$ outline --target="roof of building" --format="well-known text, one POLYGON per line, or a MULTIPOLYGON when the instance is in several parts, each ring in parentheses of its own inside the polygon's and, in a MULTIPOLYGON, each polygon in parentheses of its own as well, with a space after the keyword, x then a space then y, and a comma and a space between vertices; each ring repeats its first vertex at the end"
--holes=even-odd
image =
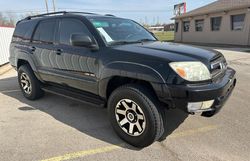
POLYGON ((220 12, 227 12, 227 11, 239 9, 246 8, 250 7, 250 0, 218 0, 218 1, 211 3, 207 5, 191 11, 186 13, 179 16, 174 17, 173 19, 176 19, 190 17, 194 16, 203 15, 220 12))

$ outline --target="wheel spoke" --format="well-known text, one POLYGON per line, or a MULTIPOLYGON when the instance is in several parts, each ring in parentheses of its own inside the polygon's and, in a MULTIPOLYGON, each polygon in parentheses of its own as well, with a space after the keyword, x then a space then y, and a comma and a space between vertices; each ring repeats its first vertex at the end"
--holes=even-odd
POLYGON ((142 130, 142 128, 138 121, 137 120, 136 126, 138 129, 140 133, 142 130))
POLYGON ((28 87, 28 86, 26 83, 25 86, 23 88, 25 91, 28 87))
POLYGON ((26 83, 26 81, 21 79, 21 83, 26 83))
POLYGON ((134 124, 130 123, 129 129, 129 133, 132 134, 133 134, 134 126, 134 124))
POLYGON ((22 76, 24 80, 27 80, 27 77, 24 73, 22 76))
POLYGON ((133 103, 132 106, 132 110, 136 111, 136 104, 133 103))
POLYGON ((27 89, 28 94, 29 93, 31 92, 31 91, 29 86, 27 89))
POLYGON ((144 120, 143 115, 138 114, 137 116, 139 120, 144 120))
POLYGON ((120 120, 120 125, 123 126, 124 124, 128 123, 128 122, 127 118, 124 118, 121 122, 120 120))
POLYGON ((26 84, 27 83, 21 83, 21 85, 23 88, 26 84))
POLYGON ((129 108, 129 107, 125 101, 123 101, 122 104, 126 109, 127 111, 129 108))
POLYGON ((126 111, 124 110, 117 109, 116 113, 117 111, 117 113, 125 116, 126 115, 126 111))

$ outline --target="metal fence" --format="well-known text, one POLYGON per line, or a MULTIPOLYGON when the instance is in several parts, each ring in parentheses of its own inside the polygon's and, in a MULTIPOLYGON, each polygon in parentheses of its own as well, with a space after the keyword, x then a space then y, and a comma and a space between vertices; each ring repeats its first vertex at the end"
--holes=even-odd
POLYGON ((14 28, 8 27, 1 27, 0 25, 0 66, 6 63, 8 63, 9 55, 9 47, 11 40, 14 30, 14 28))

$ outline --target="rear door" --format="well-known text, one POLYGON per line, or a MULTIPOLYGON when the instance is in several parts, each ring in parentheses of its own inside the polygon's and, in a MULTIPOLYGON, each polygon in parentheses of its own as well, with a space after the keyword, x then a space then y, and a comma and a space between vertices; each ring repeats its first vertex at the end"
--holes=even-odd
POLYGON ((39 22, 33 35, 31 46, 32 53, 37 67, 39 72, 39 74, 44 81, 54 81, 53 76, 54 72, 53 71, 55 67, 54 64, 56 54, 55 53, 55 38, 57 29, 58 21, 57 19, 50 19, 46 20, 43 20, 39 22))
POLYGON ((84 23, 80 19, 74 18, 61 18, 59 24, 59 28, 57 34, 57 43, 55 51, 56 53, 56 58, 53 65, 56 70, 56 74, 62 75, 59 80, 61 84, 79 89, 96 94, 97 94, 97 85, 98 63, 98 52, 92 51, 89 48, 72 46, 70 42, 70 38, 72 34, 79 34, 83 33, 89 35, 94 42, 94 38, 84 23))

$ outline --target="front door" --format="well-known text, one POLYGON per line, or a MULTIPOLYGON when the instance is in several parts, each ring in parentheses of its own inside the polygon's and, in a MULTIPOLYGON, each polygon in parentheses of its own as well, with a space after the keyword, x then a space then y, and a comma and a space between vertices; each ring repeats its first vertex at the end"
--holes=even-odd
POLYGON ((92 38, 93 37, 85 25, 81 20, 73 18, 62 18, 59 23, 59 27, 57 37, 57 44, 55 47, 56 58, 52 61, 56 74, 61 75, 60 82, 62 84, 89 92, 96 94, 98 93, 97 91, 98 83, 97 85, 98 63, 98 52, 91 51, 89 48, 72 46, 70 42, 70 38, 72 34, 79 34, 83 33, 88 35, 92 38))

